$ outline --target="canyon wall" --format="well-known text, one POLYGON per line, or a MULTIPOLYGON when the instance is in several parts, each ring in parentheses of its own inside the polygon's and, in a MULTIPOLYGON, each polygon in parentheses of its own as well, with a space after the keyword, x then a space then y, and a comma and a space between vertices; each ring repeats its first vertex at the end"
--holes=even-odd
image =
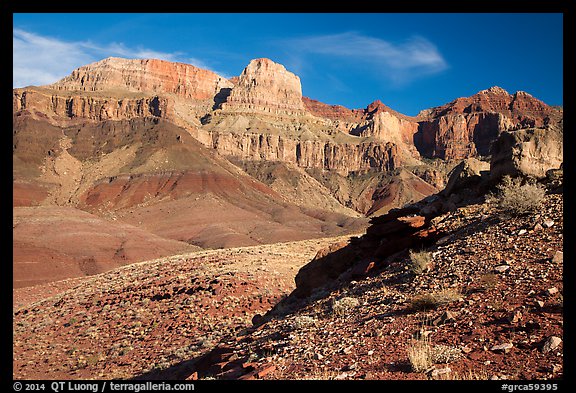
POLYGON ((476 156, 485 156, 489 154, 491 145, 501 132, 509 130, 515 130, 530 127, 541 127, 558 122, 562 117, 562 112, 521 91, 511 94, 499 87, 493 87, 469 97, 459 98, 445 105, 420 112, 418 117, 419 129, 414 138, 414 142, 417 148, 423 156, 452 160, 476 156))
POLYGON ((75 69, 71 75, 51 85, 40 88, 15 89, 13 95, 13 112, 27 111, 57 122, 86 119, 93 121, 124 120, 145 117, 161 117, 185 128, 203 144, 225 155, 248 160, 279 160, 293 163, 304 168, 320 168, 345 172, 371 169, 386 170, 404 165, 419 165, 421 157, 456 160, 468 157, 489 155, 492 143, 503 131, 556 124, 562 117, 562 111, 551 107, 524 92, 511 94, 496 86, 469 97, 459 98, 447 104, 423 111, 416 117, 406 116, 391 109, 378 100, 363 109, 349 109, 336 105, 328 105, 302 96, 300 79, 280 64, 264 58, 252 60, 237 78, 226 79, 212 72, 189 65, 158 60, 134 60, 109 58, 75 69))
POLYGON ((68 119, 79 118, 97 121, 112 120, 124 120, 149 116, 169 118, 173 113, 173 101, 167 98, 155 96, 149 97, 136 97, 132 98, 100 96, 96 95, 88 96, 84 94, 63 94, 53 90, 28 88, 26 89, 15 89, 13 93, 13 113, 20 111, 28 111, 32 113, 39 113, 53 118, 68 119))
POLYGON ((321 168, 329 170, 334 170, 346 176, 350 171, 367 170, 372 168, 385 171, 393 169, 402 164, 396 144, 373 141, 355 144, 351 143, 340 143, 318 140, 301 140, 280 135, 267 135, 259 133, 230 133, 210 132, 203 129, 197 129, 192 132, 193 136, 206 146, 214 149, 226 156, 231 156, 246 160, 261 160, 290 162, 304 168, 321 168))
POLYGON ((47 87, 58 90, 99 91, 126 90, 132 92, 142 92, 171 93, 183 98, 198 100, 211 100, 219 93, 221 89, 234 87, 232 82, 210 71, 198 68, 188 64, 172 62, 154 59, 125 59, 112 57, 75 69, 72 74, 47 87))

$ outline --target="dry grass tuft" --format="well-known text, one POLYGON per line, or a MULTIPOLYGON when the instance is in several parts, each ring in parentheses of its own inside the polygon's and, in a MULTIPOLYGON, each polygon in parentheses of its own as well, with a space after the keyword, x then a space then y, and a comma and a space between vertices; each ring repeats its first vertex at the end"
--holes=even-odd
POLYGON ((456 301, 461 298, 461 293, 455 289, 449 288, 436 292, 419 295, 413 297, 410 301, 411 308, 414 310, 423 310, 434 309, 442 305, 448 304, 456 301))
POLYGON ((407 351, 410 364, 414 372, 426 372, 432 369, 434 364, 442 363, 446 364, 456 361, 462 357, 462 351, 458 348, 442 345, 431 346, 428 336, 422 336, 421 338, 412 342, 407 351))
POLYGON ((432 253, 427 251, 418 251, 410 250, 409 254, 410 258, 411 266, 410 265, 411 271, 415 274, 420 274, 430 269, 430 265, 432 260, 432 253))
POLYGON ((333 313, 338 316, 343 316, 349 313, 353 309, 359 305, 358 299, 350 297, 345 297, 338 300, 334 301, 332 308, 333 313))
POLYGON ((426 372, 432 367, 433 363, 433 351, 430 345, 429 339, 426 336, 418 340, 414 340, 407 350, 408 354, 408 358, 413 371, 416 372, 426 372))

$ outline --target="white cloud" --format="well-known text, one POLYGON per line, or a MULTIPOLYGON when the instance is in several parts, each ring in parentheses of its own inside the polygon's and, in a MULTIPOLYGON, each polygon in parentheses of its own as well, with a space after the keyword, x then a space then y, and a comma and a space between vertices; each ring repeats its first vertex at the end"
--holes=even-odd
POLYGON ((91 62, 95 59, 83 49, 81 44, 77 43, 69 43, 46 37, 41 36, 18 29, 14 29, 13 34, 13 87, 21 87, 29 85, 42 85, 54 82, 66 75, 81 64, 91 62))
MULTIPOLYGON (((112 56, 131 58, 152 58, 173 61, 183 61, 183 52, 161 52, 142 47, 131 48, 122 43, 114 42, 103 45, 85 41, 68 42, 54 38, 43 36, 20 29, 14 28, 13 33, 13 87, 23 87, 31 85, 43 85, 53 83, 68 75, 76 68, 112 56)), ((198 59, 190 59, 196 62, 188 62, 201 68, 210 69, 205 63, 198 59)))
POLYGON ((283 44, 289 46, 291 53, 310 54, 317 54, 336 57, 346 60, 350 60, 359 65, 369 65, 379 71, 385 76, 396 81, 406 81, 423 75, 437 73, 447 68, 448 64, 434 44, 422 37, 415 36, 402 43, 397 44, 381 39, 360 34, 356 32, 346 32, 338 34, 315 36, 284 40, 283 44))

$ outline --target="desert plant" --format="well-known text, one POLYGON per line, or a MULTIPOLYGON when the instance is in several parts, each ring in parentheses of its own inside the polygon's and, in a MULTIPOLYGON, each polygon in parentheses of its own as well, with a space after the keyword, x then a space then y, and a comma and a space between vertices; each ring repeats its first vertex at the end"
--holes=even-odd
POLYGON ((410 263, 411 263, 410 267, 411 271, 415 274, 420 274, 429 269, 432 258, 432 253, 427 251, 418 251, 410 250, 409 254, 410 258, 410 263))
POLYGON ((523 181, 523 178, 512 178, 508 175, 503 177, 500 183, 496 187, 498 191, 496 195, 492 194, 488 195, 487 202, 495 205, 501 210, 512 215, 517 216, 533 213, 538 210, 544 198, 546 190, 543 186, 538 184, 533 181, 527 179, 523 181))
POLYGON ((429 340, 427 336, 422 336, 419 340, 414 340, 407 350, 408 354, 408 358, 413 371, 416 372, 425 372, 431 368, 433 364, 433 352, 429 340))
POLYGON ((332 306, 332 311, 335 315, 342 316, 348 314, 351 310, 359 305, 358 299, 350 297, 344 297, 340 299, 335 301, 332 306))
POLYGON ((450 363, 461 358, 462 356, 462 352, 459 348, 443 345, 437 345, 433 347, 432 354, 432 359, 433 363, 450 363))
POLYGON ((490 290, 495 288, 498 282, 498 275, 493 273, 487 273, 481 275, 479 280, 483 290, 490 290))
POLYGON ((414 297, 410 300, 410 304, 413 310, 421 310, 434 309, 439 306, 451 303, 460 299, 461 295, 459 291, 455 289, 449 288, 437 292, 429 293, 418 295, 414 297))
POLYGON ((317 321, 315 318, 305 315, 299 315, 294 318, 294 320, 291 325, 294 329, 301 329, 310 327, 316 325, 317 321))

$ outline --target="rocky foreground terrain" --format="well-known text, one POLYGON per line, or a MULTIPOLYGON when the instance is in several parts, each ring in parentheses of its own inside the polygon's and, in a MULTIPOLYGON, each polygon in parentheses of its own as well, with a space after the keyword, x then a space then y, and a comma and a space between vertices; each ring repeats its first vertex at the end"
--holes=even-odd
POLYGON ((548 194, 539 212, 524 217, 509 216, 488 203, 469 203, 435 217, 434 224, 443 237, 423 248, 431 256, 425 268, 415 272, 408 250, 397 252, 370 266, 354 266, 302 296, 292 280, 311 257, 322 258, 334 244, 355 244, 345 237, 223 250, 203 251, 128 266, 73 282, 59 290, 50 289, 45 300, 36 300, 41 287, 32 292, 25 288, 15 291, 14 316, 14 378, 95 379, 406 379, 548 379, 563 377, 563 194, 548 194), (410 349, 419 348, 424 343, 432 355, 431 363, 417 370, 409 358, 410 349))
POLYGON ((125 379, 144 375, 153 371, 161 371, 195 358, 209 351, 223 339, 239 334, 250 325, 254 314, 267 312, 275 304, 294 289, 294 276, 300 267, 312 259, 318 249, 325 247, 336 239, 327 238, 280 244, 195 252, 126 266, 102 274, 14 290, 14 348, 14 378, 33 379, 125 379))

